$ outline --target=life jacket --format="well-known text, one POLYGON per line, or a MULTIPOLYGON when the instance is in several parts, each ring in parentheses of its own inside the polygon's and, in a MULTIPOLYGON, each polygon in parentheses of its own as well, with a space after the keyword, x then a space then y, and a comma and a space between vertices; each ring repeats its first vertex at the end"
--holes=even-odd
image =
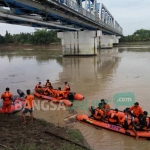
POLYGON ((28 109, 29 109, 33 108, 34 104, 34 99, 33 95, 27 95, 26 99, 25 100, 24 107, 28 109))
POLYGON ((9 101, 11 101, 12 97, 12 94, 9 92, 7 91, 3 93, 1 97, 4 101, 4 102, 9 101))
POLYGON ((118 121, 117 119, 118 117, 116 111, 113 111, 110 115, 109 120, 108 118, 109 121, 114 123, 118 121))
POLYGON ((51 83, 50 82, 46 82, 46 87, 51 87, 51 83))
POLYGON ((57 97, 60 99, 64 98, 64 92, 59 90, 57 92, 57 97))
POLYGON ((104 114, 104 112, 100 109, 96 109, 95 111, 94 118, 98 119, 102 119, 101 118, 104 114))
POLYGON ((49 87, 48 87, 44 89, 44 93, 45 95, 50 94, 52 95, 53 93, 50 89, 49 87))

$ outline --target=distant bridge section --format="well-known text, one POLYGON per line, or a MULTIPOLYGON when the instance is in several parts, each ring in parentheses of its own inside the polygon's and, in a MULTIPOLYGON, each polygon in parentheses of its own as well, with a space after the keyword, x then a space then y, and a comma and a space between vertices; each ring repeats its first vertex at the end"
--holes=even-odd
MULTIPOLYGON (((76 3, 75 0, 0 0, 0 7, 1 5, 0 14, 0 18, 1 22, 15 24, 28 25, 34 27, 46 27, 50 29, 58 29, 72 31, 79 30, 102 30, 108 34, 123 35, 122 30, 120 26, 115 27, 117 26, 114 23, 114 18, 109 12, 103 4, 99 3, 98 4, 94 3, 95 6, 98 6, 98 11, 100 12, 98 15, 98 12, 94 13, 91 9, 85 9, 79 5, 82 2, 79 0, 76 3), (6 7, 10 9, 10 10, 4 8, 6 7)), ((92 3, 90 8, 91 8, 95 9, 92 3)))
POLYGON ((123 35, 123 31, 121 27, 114 18, 112 14, 108 10, 102 3, 97 3, 97 0, 0 0, 0 22, 3 23, 15 24, 34 27, 41 28, 53 29, 58 31, 58 37, 62 39, 63 55, 97 55, 97 46, 104 48, 111 48, 113 45, 113 43, 119 43, 118 39, 123 35))

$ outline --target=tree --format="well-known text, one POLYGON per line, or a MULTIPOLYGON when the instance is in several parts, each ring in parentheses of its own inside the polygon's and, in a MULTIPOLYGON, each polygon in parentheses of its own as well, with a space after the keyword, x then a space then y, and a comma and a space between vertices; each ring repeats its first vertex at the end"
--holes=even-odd
POLYGON ((6 43, 13 43, 12 36, 11 37, 10 33, 7 32, 9 31, 6 31, 5 38, 6 43))
POLYGON ((0 36, 0 44, 4 44, 5 43, 5 39, 1 34, 0 36))

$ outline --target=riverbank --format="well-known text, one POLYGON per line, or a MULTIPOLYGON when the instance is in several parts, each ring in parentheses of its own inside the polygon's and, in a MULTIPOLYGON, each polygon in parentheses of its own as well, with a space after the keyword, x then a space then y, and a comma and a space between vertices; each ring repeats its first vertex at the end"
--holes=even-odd
POLYGON ((150 47, 150 41, 146 42, 120 42, 116 45, 113 46, 115 47, 140 47, 144 48, 145 47, 150 47))
POLYGON ((84 150, 87 146, 89 148, 88 144, 87 143, 84 139, 80 132, 77 130, 72 129, 65 127, 67 128, 61 127, 57 127, 52 124, 47 122, 43 120, 35 119, 33 123, 29 122, 29 117, 27 117, 27 123, 25 124, 22 123, 22 117, 17 115, 8 116, 4 116, 0 113, 0 128, 1 126, 0 135, 0 149, 11 150, 84 150))
POLYGON ((61 45, 60 43, 53 43, 51 44, 46 46, 44 45, 38 45, 24 44, 20 45, 10 44, 6 44, 0 45, 0 50, 24 50, 28 51, 33 50, 43 50, 41 49, 50 50, 60 50, 62 46, 61 45))

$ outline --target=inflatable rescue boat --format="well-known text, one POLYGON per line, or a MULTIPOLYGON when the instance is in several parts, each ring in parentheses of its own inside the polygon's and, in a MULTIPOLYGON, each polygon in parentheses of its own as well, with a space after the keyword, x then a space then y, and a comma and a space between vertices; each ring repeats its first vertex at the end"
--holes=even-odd
MULTIPOLYGON (((18 96, 19 95, 14 95, 16 96, 13 96, 13 100, 12 100, 10 113, 12 114, 21 110, 22 110, 24 101, 22 100, 23 99, 18 96)), ((2 113, 2 109, 3 103, 1 100, 0 107, 0 113, 2 113)), ((8 113, 8 111, 7 109, 5 113, 8 113)))
POLYGON ((49 96, 44 95, 37 92, 36 91, 35 89, 34 91, 34 95, 40 98, 45 99, 51 101, 53 101, 55 103, 62 103, 66 106, 70 106, 71 107, 73 105, 72 102, 66 99, 59 100, 56 98, 49 96))
MULTIPOLYGON (((73 92, 63 91, 66 97, 66 99, 73 100, 83 100, 84 98, 85 97, 81 94, 73 92)), ((55 95, 57 93, 57 89, 53 89, 51 90, 55 95)))
MULTIPOLYGON (((99 121, 93 118, 91 118, 86 115, 77 115, 77 117, 76 117, 78 121, 83 122, 94 125, 95 126, 101 127, 107 129, 117 132, 130 136, 133 136, 134 138, 135 134, 132 130, 126 130, 121 126, 114 125, 110 124, 107 122, 105 122, 99 121)), ((145 138, 146 140, 150 140, 150 131, 148 130, 146 131, 137 131, 137 136, 138 134, 139 138, 145 138)), ((123 114, 124 116, 123 112, 119 112, 121 117, 123 114)), ((112 111, 114 110, 110 110, 109 115, 112 111)))

